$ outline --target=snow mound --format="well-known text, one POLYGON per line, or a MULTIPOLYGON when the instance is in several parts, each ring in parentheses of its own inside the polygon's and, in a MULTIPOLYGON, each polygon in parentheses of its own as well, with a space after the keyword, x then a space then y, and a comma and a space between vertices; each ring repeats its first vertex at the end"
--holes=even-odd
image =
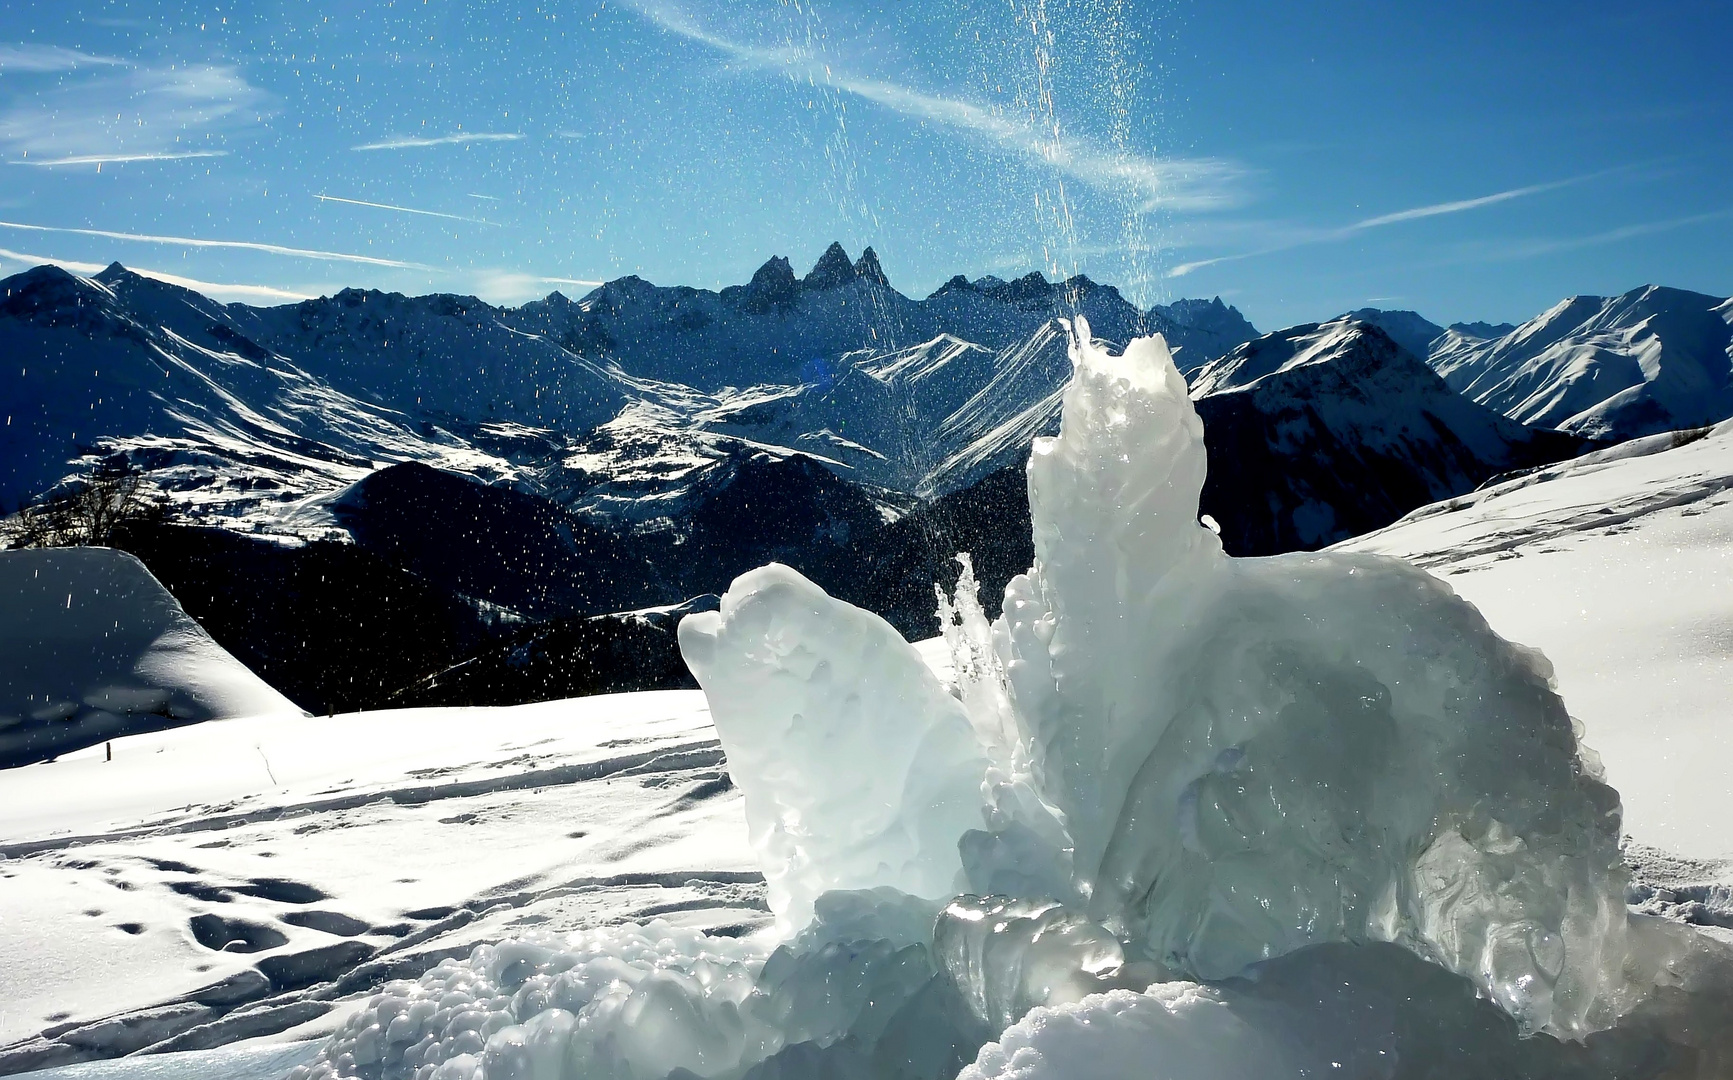
MULTIPOLYGON (((446 960, 414 982, 389 982, 352 1016, 312 1062, 291 1072, 289 1080, 322 1080, 356 1076, 389 1080, 548 1080, 682 1076, 718 1077, 812 1075, 812 1060, 866 1060, 879 1043, 925 1048, 956 1038, 931 990, 942 989, 925 942, 857 935, 886 929, 883 920, 858 921, 872 911, 909 914, 905 899, 884 895, 832 894, 810 932, 772 952, 762 943, 712 936, 656 920, 555 937, 478 946, 466 960, 446 960)), ((925 1071, 926 1080, 954 1074, 958 1060, 947 1069, 925 1071)), ((979 1035, 967 1041, 970 1055, 984 1039, 979 1035)))
POLYGON ((753 993, 753 977, 764 956, 746 945, 653 921, 646 926, 628 925, 579 934, 566 941, 516 941, 476 948, 466 962, 446 960, 414 982, 390 982, 352 1017, 311 1064, 293 1069, 290 1080, 361 1075, 422 1080, 468 1080, 472 1077, 663 1076, 679 1067, 710 1076, 764 1056, 769 1030, 740 1008, 753 993), (569 1057, 575 1070, 563 1073, 569 1057))
POLYGON ((301 711, 213 641, 133 556, 101 547, 0 552, 0 766, 39 760, 118 736, 211 719, 301 711))

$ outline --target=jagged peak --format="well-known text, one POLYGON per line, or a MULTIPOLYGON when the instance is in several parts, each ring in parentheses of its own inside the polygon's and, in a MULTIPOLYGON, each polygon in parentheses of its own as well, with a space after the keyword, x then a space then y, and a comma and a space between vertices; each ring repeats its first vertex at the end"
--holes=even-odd
POLYGON ((772 256, 755 271, 749 283, 750 288, 759 289, 778 286, 785 282, 792 284, 797 282, 789 259, 784 256, 772 256))
POLYGON ((790 260, 783 256, 773 256, 758 268, 747 285, 724 290, 722 294, 724 300, 741 303, 747 310, 762 314, 774 308, 786 308, 798 299, 800 284, 793 273, 790 260))
POLYGON ((869 246, 864 249, 860 259, 853 265, 853 271, 856 277, 874 282, 882 286, 889 287, 889 281, 873 248, 869 246))
POLYGON ((801 285, 808 289, 827 289, 836 287, 854 279, 857 269, 839 242, 833 241, 802 280, 801 285))

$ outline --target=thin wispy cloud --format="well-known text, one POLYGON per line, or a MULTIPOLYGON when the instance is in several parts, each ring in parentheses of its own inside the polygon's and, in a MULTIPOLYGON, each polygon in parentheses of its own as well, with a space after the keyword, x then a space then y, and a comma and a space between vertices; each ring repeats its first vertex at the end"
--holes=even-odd
POLYGON ((1550 191, 1580 183, 1589 178, 1585 176, 1565 180, 1517 188, 1479 197, 1434 204, 1395 212, 1366 219, 1349 227, 1349 231, 1368 229, 1414 220, 1468 211, 1531 195, 1550 191))
POLYGON ((352 151, 376 151, 421 148, 481 142, 506 142, 522 140, 526 137, 522 133, 461 132, 448 135, 429 137, 396 137, 376 142, 352 146, 352 151))
POLYGON ((86 236, 96 238, 182 247, 243 250, 296 258, 353 263, 389 268, 431 271, 435 268, 422 264, 378 257, 313 249, 305 249, 259 242, 219 240, 64 227, 55 227, 0 221, 0 228, 39 233, 86 236))
POLYGON ((887 80, 856 76, 794 47, 766 47, 742 43, 705 29, 683 10, 655 0, 625 0, 631 7, 666 31, 711 48, 746 68, 775 71, 830 87, 903 115, 974 137, 1025 158, 1047 164, 1066 176, 1100 190, 1132 195, 1145 212, 1156 209, 1191 210, 1219 209, 1237 202, 1236 188, 1246 172, 1233 162, 1213 158, 1162 160, 1118 151, 1025 118, 958 98, 941 96, 887 80))
MULTIPOLYGON (((59 161, 69 164, 96 164, 113 159, 170 160, 169 155, 217 152, 207 141, 251 123, 265 112, 268 98, 231 66, 193 63, 165 66, 103 65, 63 75, 51 84, 22 92, 0 106, 0 147, 8 158, 59 161)), ((39 64, 53 59, 39 56, 39 64)))
POLYGON ((1605 174, 1595 173, 1562 180, 1510 189, 1482 196, 1431 204, 1374 216, 1339 228, 1305 231, 1281 243, 1233 254, 1179 263, 1165 271, 1166 278, 1179 278, 1208 267, 1284 252, 1315 244, 1343 241, 1370 230, 1422 219, 1465 212, 1575 185, 1605 174))
MULTIPOLYGON (((138 267, 127 267, 134 273, 198 292, 217 299, 298 301, 311 298, 309 294, 263 285, 210 282, 138 267)), ((101 272, 105 267, 99 264, 20 252, 0 247, 0 261, 10 261, 32 266, 51 264, 76 274, 91 275, 101 272)))
POLYGON ((230 153, 225 150, 208 151, 168 152, 164 153, 79 155, 54 158, 23 158, 12 160, 7 164, 36 167, 49 167, 94 165, 141 162, 172 161, 188 159, 225 157, 230 153))
POLYGON ((476 218, 396 205, 319 194, 314 196, 318 201, 343 204, 456 221, 498 227, 498 223, 476 218))
POLYGON ((117 58, 93 55, 56 45, 27 44, 0 44, 0 74, 21 73, 55 73, 68 71, 83 67, 102 67, 129 66, 127 61, 117 58))

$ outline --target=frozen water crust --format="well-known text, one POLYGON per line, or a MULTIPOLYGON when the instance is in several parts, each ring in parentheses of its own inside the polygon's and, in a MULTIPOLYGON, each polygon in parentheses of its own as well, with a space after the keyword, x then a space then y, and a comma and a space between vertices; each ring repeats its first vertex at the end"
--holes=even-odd
POLYGON ((686 618, 680 647, 707 695, 766 875, 778 933, 769 941, 731 941, 654 923, 484 948, 377 995, 298 1077, 360 1076, 425 1080, 886 1077, 914 1080, 1122 1076, 1215 1077, 1310 1075, 1733 1076, 1733 969, 1722 946, 1679 926, 1627 914, 1617 799, 1578 738, 1541 655, 1504 641, 1442 583, 1399 560, 1337 553, 1231 560, 1196 516, 1205 467, 1201 425, 1161 339, 1143 339, 1113 356, 1077 320, 1060 436, 1038 441, 1028 469, 1037 564, 1008 586, 1001 618, 986 620, 966 561, 957 595, 938 599, 956 679, 943 686, 892 628, 777 565, 742 575, 715 611, 686 618))

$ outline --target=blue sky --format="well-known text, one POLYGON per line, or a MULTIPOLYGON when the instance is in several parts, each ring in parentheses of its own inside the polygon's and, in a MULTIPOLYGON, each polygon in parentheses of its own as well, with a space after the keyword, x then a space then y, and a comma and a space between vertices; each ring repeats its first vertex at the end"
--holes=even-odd
POLYGON ((1266 330, 1364 305, 1414 308, 1436 320, 1524 320, 1570 293, 1610 293, 1653 281, 1725 295, 1733 290, 1733 5, 1717 2, 1380 4, 1107 0, 341 0, 277 0, 227 7, 158 0, 7 0, 0 20, 0 271, 49 258, 80 269, 118 260, 236 300, 273 301, 355 285, 516 301, 633 272, 665 285, 740 283, 772 253, 808 266, 830 240, 875 247, 895 285, 920 296, 952 275, 1088 272, 1146 301, 1221 294, 1266 330))

